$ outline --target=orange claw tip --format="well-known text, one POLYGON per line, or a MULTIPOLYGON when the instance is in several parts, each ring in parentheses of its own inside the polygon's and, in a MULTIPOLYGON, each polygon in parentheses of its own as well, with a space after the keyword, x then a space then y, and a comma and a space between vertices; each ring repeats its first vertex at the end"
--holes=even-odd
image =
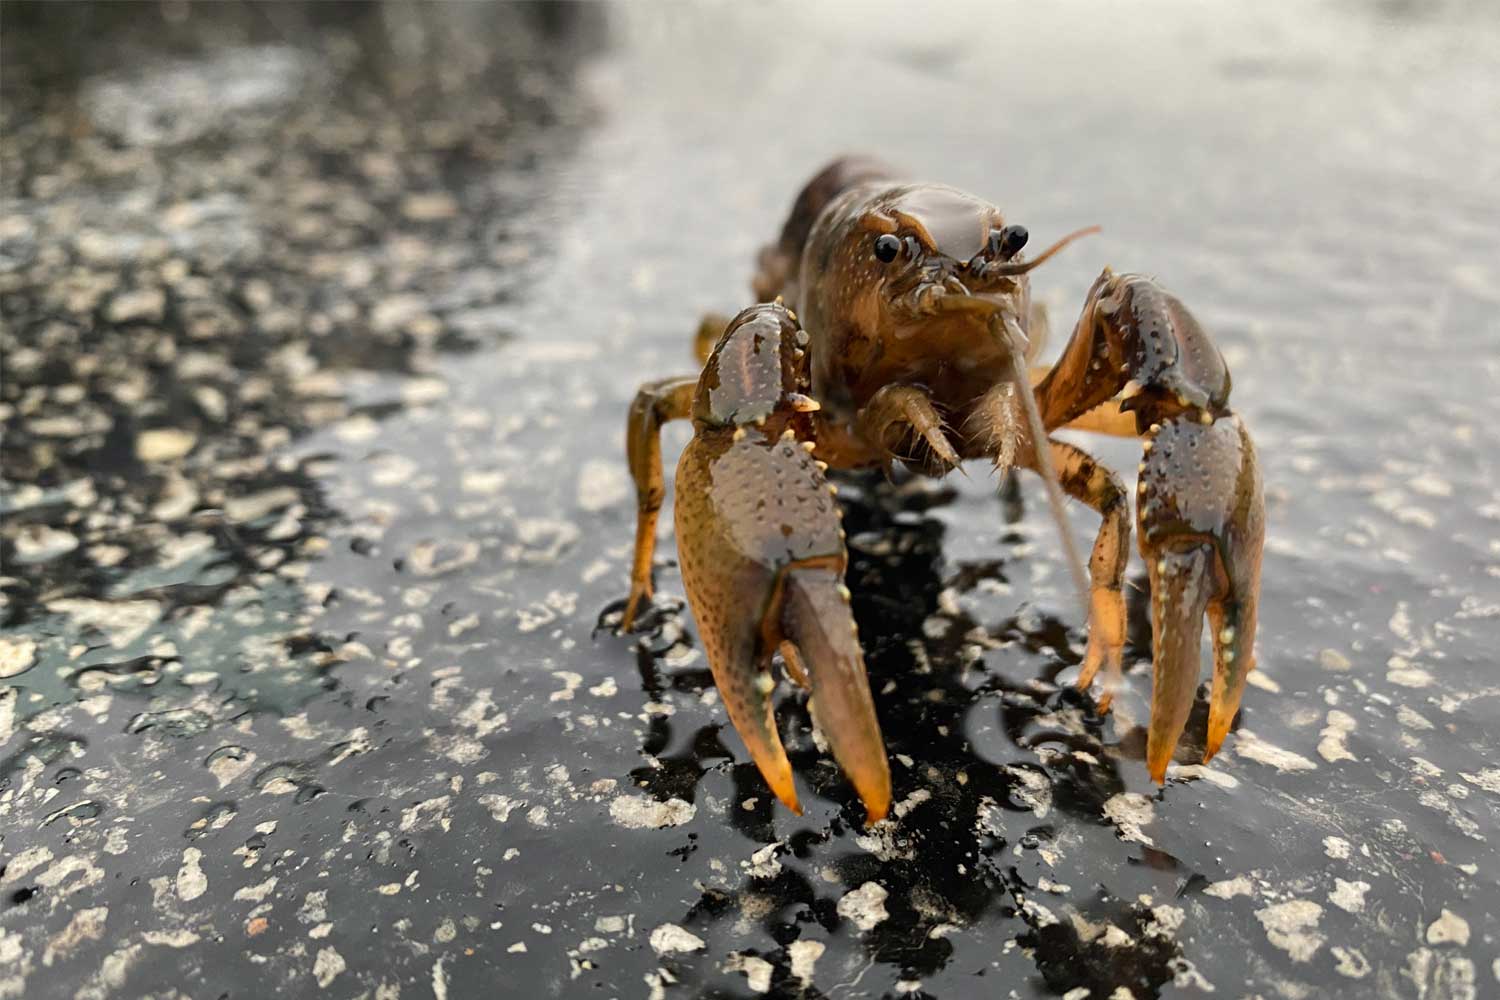
POLYGON ((780 761, 781 767, 774 762, 759 760, 759 755, 752 753, 762 776, 772 792, 780 802, 796 815, 802 815, 803 811, 796 790, 790 767, 783 754, 780 761))
POLYGON ((800 803, 795 787, 789 774, 775 781, 762 767, 761 772, 771 791, 780 802, 795 815, 802 816, 804 811, 800 803))
POLYGON ((855 760, 847 760, 841 765, 865 808, 867 816, 866 826, 883 820, 889 813, 892 797, 889 767, 883 746, 877 746, 873 750, 860 754, 855 760))
POLYGON ((1228 732, 1230 722, 1236 713, 1230 712, 1225 719, 1211 719, 1206 741, 1203 763, 1208 763, 1218 752, 1228 732))

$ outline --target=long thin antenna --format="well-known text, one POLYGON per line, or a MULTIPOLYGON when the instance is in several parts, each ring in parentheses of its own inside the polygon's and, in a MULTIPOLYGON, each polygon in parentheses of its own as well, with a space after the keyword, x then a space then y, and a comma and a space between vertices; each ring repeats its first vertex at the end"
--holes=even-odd
POLYGON ((1008 346, 1012 377, 1023 405, 1037 469, 1045 483, 1049 504, 1063 544, 1065 558, 1074 580, 1087 619, 1090 606, 1088 577, 1065 516, 1064 499, 1050 452, 1050 441, 1040 416, 1033 389, 1022 361, 1024 346, 1021 333, 1012 319, 997 312, 990 319, 991 331, 1008 346))

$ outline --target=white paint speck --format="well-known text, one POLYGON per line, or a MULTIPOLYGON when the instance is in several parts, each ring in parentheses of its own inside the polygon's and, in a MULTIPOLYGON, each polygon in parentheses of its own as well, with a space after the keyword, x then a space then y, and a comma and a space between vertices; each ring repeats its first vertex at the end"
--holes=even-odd
POLYGON ((1343 838, 1335 836, 1324 837, 1323 843, 1325 854, 1330 858, 1343 860, 1349 858, 1351 850, 1351 844, 1343 838))
POLYGON ((1336 961, 1335 970, 1340 974, 1349 978, 1360 979, 1370 972, 1370 964, 1363 954, 1357 949, 1340 946, 1332 946, 1331 951, 1336 961))
POLYGON ((237 901, 247 901, 255 903, 262 903, 268 894, 273 890, 278 882, 278 876, 272 876, 265 881, 256 885, 243 887, 235 891, 232 898, 237 901))
POLYGON ((1365 901, 1365 894, 1371 887, 1370 883, 1363 881, 1346 881, 1340 878, 1335 878, 1335 889, 1330 892, 1328 897, 1330 902, 1349 913, 1358 913, 1364 909, 1365 901))
POLYGON ((655 829, 679 826, 691 821, 696 815, 696 805, 676 798, 661 802, 643 795, 620 795, 610 803, 610 817, 617 825, 629 829, 655 829))
POLYGON ((662 955, 673 953, 685 953, 703 950, 706 946, 703 940, 680 926, 668 923, 657 927, 651 933, 649 939, 650 945, 657 954, 662 955))
POLYGON ((1292 772, 1316 769, 1315 763, 1307 758, 1264 741, 1248 730, 1241 729, 1237 732, 1233 747, 1236 756, 1270 766, 1282 772, 1292 772))
POLYGON ((1403 705, 1397 708, 1397 718, 1401 725, 1409 729, 1418 730, 1429 730, 1433 729, 1433 724, 1423 716, 1407 706, 1403 705))
POLYGON ((1340 710, 1330 710, 1326 717, 1326 727, 1321 731, 1318 752, 1326 761, 1355 760, 1355 756, 1349 751, 1346 745, 1347 735, 1355 729, 1356 723, 1353 717, 1340 710))
POLYGON ((46 845, 35 845, 21 851, 12 857, 5 867, 3 875, 0 875, 0 886, 12 884, 21 880, 30 872, 51 861, 55 855, 46 845))
POLYGON ((523 803, 508 796, 494 793, 487 793, 479 796, 476 800, 489 811, 491 816, 496 822, 503 823, 508 821, 510 815, 513 810, 523 805, 523 803))
POLYGON ((338 951, 330 946, 319 950, 316 956, 313 968, 313 975, 320 988, 327 988, 337 976, 347 969, 345 961, 338 951))
POLYGON ((34 664, 37 644, 32 638, 22 637, 0 636, 0 678, 15 676, 29 669, 34 664))
POLYGON ((741 866, 746 868, 752 878, 772 878, 782 871, 783 867, 776 856, 782 845, 782 841, 776 841, 763 847, 752 854, 748 862, 741 862, 741 866))
POLYGON ((1205 894, 1227 900, 1241 895, 1254 896, 1254 888, 1249 878, 1243 874, 1231 879, 1215 882, 1204 889, 1205 894))
POLYGON ((1434 683, 1434 677, 1430 671, 1424 668, 1412 665, 1404 656, 1391 656, 1387 663, 1386 681, 1399 686, 1416 689, 1427 687, 1434 683))
POLYGON ((1202 780, 1221 788, 1231 790, 1239 787, 1240 783, 1238 779, 1209 765, 1199 764, 1190 764, 1186 765, 1170 765, 1171 777, 1192 780, 1202 780))
POLYGON ((1150 799, 1139 793, 1130 792, 1116 794, 1103 804, 1103 814, 1116 826, 1121 840, 1138 842, 1148 845, 1153 845, 1153 840, 1142 831, 1142 827, 1152 822, 1154 818, 1154 807, 1150 799))
POLYGON ((1321 651, 1319 655, 1320 665, 1326 670, 1337 672, 1346 672, 1352 669, 1352 663, 1343 653, 1330 648, 1321 651))
POLYGON ((841 898, 836 905, 836 911, 841 917, 853 921, 861 931, 869 931, 889 917, 884 904, 889 892, 876 882, 870 881, 851 891, 841 898))
POLYGON ((184 901, 191 901, 203 895, 208 885, 208 881, 198 864, 202 856, 201 851, 195 848, 184 849, 182 863, 177 873, 175 884, 178 897, 184 901))
POLYGON ((96 941, 103 937, 108 915, 108 907, 102 906, 76 911, 67 925, 50 939, 42 955, 43 965, 51 967, 57 960, 66 958, 80 945, 89 941, 96 941))
POLYGON ((570 701, 574 699, 575 693, 582 683, 583 679, 581 675, 575 672, 565 671, 553 672, 553 676, 562 681, 564 685, 563 689, 553 692, 549 696, 549 701, 553 702, 564 701, 570 701))
POLYGON ((1307 962, 1324 943, 1324 937, 1318 933, 1317 926, 1323 911, 1320 905, 1307 900, 1290 900, 1269 906, 1257 911, 1255 915, 1263 926, 1271 944, 1287 952, 1294 962, 1307 962))
POLYGON ((809 986, 813 985, 815 964, 825 951, 827 946, 822 942, 813 940, 798 940, 788 945, 791 975, 809 986))
POLYGON ((769 992, 774 966, 763 958, 732 952, 724 964, 724 972, 740 972, 746 976, 748 988, 753 992, 763 994, 769 992))
POLYGON ((197 436, 192 432, 175 428, 160 428, 143 431, 136 438, 136 456, 143 462, 168 462, 177 460, 188 454, 197 442, 197 436))
POLYGON ((1444 908, 1439 917, 1426 930, 1426 943, 1435 945, 1452 943, 1461 946, 1467 946, 1470 936, 1470 929, 1466 919, 1444 908))

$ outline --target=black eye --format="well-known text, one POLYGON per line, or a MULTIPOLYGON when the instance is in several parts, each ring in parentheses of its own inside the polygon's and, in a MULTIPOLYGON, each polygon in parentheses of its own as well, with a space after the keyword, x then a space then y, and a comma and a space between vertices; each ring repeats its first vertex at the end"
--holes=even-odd
POLYGON ((999 259, 1004 260, 1011 258, 1025 246, 1030 235, 1024 226, 1010 225, 991 233, 990 242, 992 251, 999 259))
POLYGON ((889 263, 895 260, 902 248, 902 241, 896 236, 892 234, 883 234, 876 239, 874 245, 874 253, 877 259, 884 263, 889 263))

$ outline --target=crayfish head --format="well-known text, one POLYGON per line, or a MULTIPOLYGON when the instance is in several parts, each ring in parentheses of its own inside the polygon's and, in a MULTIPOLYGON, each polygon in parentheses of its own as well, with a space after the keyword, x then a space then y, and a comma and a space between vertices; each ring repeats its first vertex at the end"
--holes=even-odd
POLYGON ((965 311, 953 312, 946 303, 955 297, 984 296, 997 304, 1022 302, 1028 294, 1024 277, 991 276, 991 267, 1013 260, 1027 240, 1024 227, 1004 225, 999 209, 966 193, 941 185, 914 185, 892 189, 867 209, 847 237, 849 245, 843 249, 844 267, 859 272, 849 284, 869 290, 864 312, 884 337, 902 340, 964 326, 965 311))
POLYGON ((799 327, 794 314, 779 301, 746 308, 732 320, 710 355, 698 385, 693 412, 694 422, 715 427, 757 425, 779 434, 787 424, 820 407, 807 393, 809 375, 806 357, 807 334, 799 327))
POLYGON ((1000 312, 1024 330, 1030 295, 1027 273, 1088 229, 1063 238, 1030 261, 1021 256, 1030 236, 1024 226, 1007 223, 998 208, 962 191, 939 185, 916 185, 892 189, 865 212, 850 238, 852 245, 845 248, 845 266, 859 271, 857 284, 871 288, 871 300, 856 309, 886 342, 919 341, 924 352, 974 363, 994 344, 987 331, 991 315, 1000 312))

